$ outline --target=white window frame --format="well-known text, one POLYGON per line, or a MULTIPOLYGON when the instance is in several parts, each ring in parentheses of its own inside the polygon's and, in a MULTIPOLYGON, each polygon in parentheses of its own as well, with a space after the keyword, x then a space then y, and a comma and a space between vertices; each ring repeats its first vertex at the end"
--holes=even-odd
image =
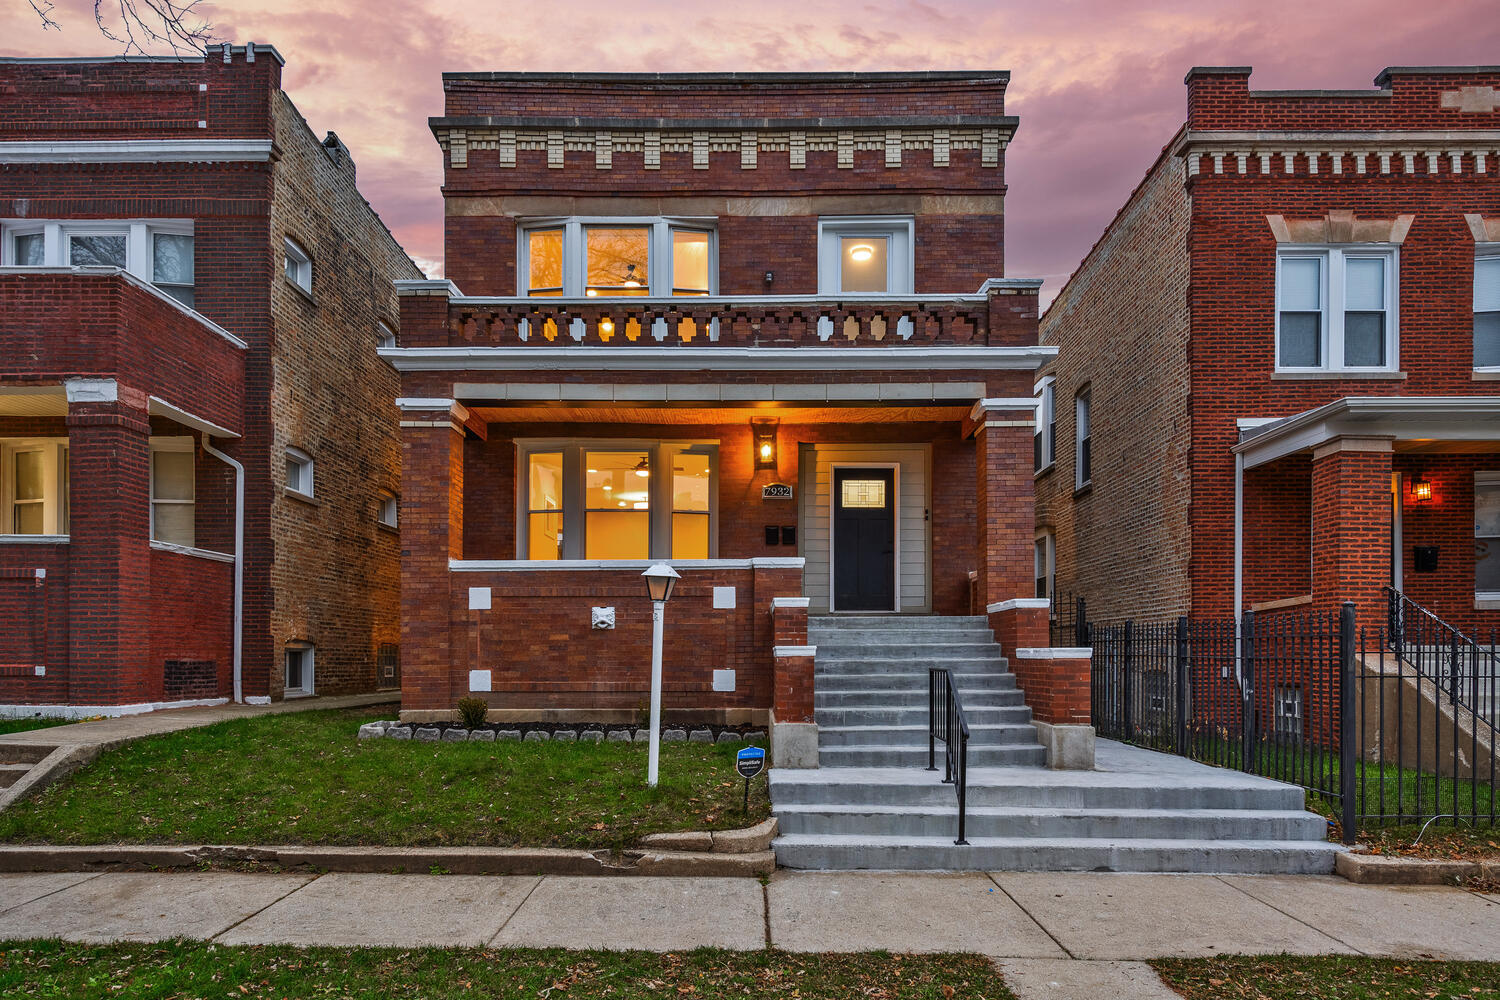
POLYGON ((1277 685, 1273 692, 1273 735, 1277 737, 1286 737, 1301 740, 1305 734, 1305 695, 1300 685, 1277 685))
MULTIPOLYGON (((1474 473, 1474 480, 1477 505, 1477 494, 1480 488, 1492 488, 1500 490, 1500 470, 1479 470, 1474 473)), ((1485 606, 1489 606, 1491 602, 1500 602, 1500 590, 1492 591, 1480 591, 1478 586, 1476 565, 1475 592, 1476 602, 1485 602, 1485 606)), ((1478 525, 1476 516, 1474 539, 1482 538, 1493 539, 1496 544, 1500 544, 1500 536, 1482 535, 1478 534, 1478 525)))
MULTIPOLYGON (((672 516, 674 512, 671 478, 672 463, 676 454, 687 452, 709 456, 709 558, 718 558, 719 440, 593 439, 517 439, 516 443, 516 559, 528 560, 530 500, 529 457, 536 453, 562 453, 563 491, 561 512, 563 520, 563 561, 587 558, 585 491, 585 455, 589 452, 645 452, 651 474, 648 484, 650 519, 648 559, 672 561, 672 516)), ((535 560, 541 566, 552 560, 535 560)))
MULTIPOLYGON (((1500 262, 1500 244, 1478 244, 1476 247, 1474 285, 1474 296, 1477 300, 1478 288, 1478 269, 1480 261, 1495 261, 1500 262)), ((1475 357, 1473 368, 1474 372, 1489 375, 1500 376, 1500 365, 1479 365, 1475 357)), ((1478 316, 1477 302, 1475 302, 1474 316, 1478 316)))
POLYGON ((398 528, 399 508, 399 499, 394 493, 382 490, 377 495, 377 523, 385 527, 393 529, 398 528))
POLYGON ((185 501, 158 498, 156 494, 155 457, 158 452, 195 453, 194 439, 189 436, 151 436, 149 443, 150 450, 149 479, 149 536, 152 541, 156 541, 196 547, 196 522, 194 526, 193 540, 185 543, 157 538, 156 515, 158 505, 168 505, 187 506, 193 509, 196 517, 196 467, 193 479, 193 499, 185 501))
POLYGON ((863 236, 888 239, 887 254, 887 291, 883 293, 848 293, 862 295, 909 296, 914 293, 914 218, 910 216, 849 216, 845 217, 820 217, 818 221, 818 290, 820 295, 843 295, 840 239, 847 236, 863 236))
POLYGON ((0 539, 66 538, 68 534, 69 445, 67 437, 0 438, 0 539), (13 532, 14 508, 16 501, 15 454, 38 451, 43 457, 44 494, 41 502, 43 511, 43 532, 39 534, 18 534, 13 532))
POLYGON ((190 219, 74 220, 36 220, 0 219, 0 266, 30 266, 17 264, 16 237, 40 234, 44 236, 44 254, 42 267, 70 267, 70 237, 75 236, 98 235, 122 235, 126 237, 126 262, 125 271, 170 295, 169 288, 195 289, 196 285, 155 281, 153 244, 156 234, 195 237, 194 222, 190 219))
POLYGON ((283 276, 291 285, 310 297, 313 293, 313 263, 310 253, 298 242, 290 237, 284 237, 283 276))
POLYGON ((1040 596, 1052 601, 1055 595, 1056 545, 1055 533, 1049 528, 1036 532, 1033 549, 1034 581, 1038 579, 1045 580, 1046 593, 1040 596))
POLYGON ((1036 383, 1035 394, 1037 401, 1034 435, 1034 473, 1039 474, 1051 469, 1056 463, 1056 446, 1055 435, 1056 427, 1055 376, 1045 376, 1036 383))
POLYGON ((530 296, 529 236, 536 230, 563 229, 563 271, 562 298, 586 298, 587 270, 585 228, 646 228, 651 230, 647 287, 650 298, 673 297, 672 233, 675 229, 707 234, 709 238, 708 295, 718 295, 718 235, 716 218, 652 216, 640 217, 574 216, 524 219, 517 226, 516 287, 520 296, 530 296))
POLYGON ((1399 246, 1373 243, 1332 245, 1281 245, 1277 251, 1275 273, 1274 332, 1275 372, 1288 374, 1319 373, 1356 375, 1373 372, 1394 372, 1399 370, 1399 246), (1379 259, 1384 263, 1385 363, 1377 366, 1349 366, 1344 364, 1345 270, 1348 259, 1379 259), (1301 258, 1320 261, 1320 356, 1322 363, 1315 366, 1294 366, 1283 364, 1281 355, 1282 261, 1301 258))
POLYGON ((309 697, 315 695, 315 647, 313 643, 301 640, 297 640, 286 643, 283 650, 283 698, 309 697), (287 676, 287 654, 297 651, 303 655, 302 685, 295 688, 286 686, 287 676))
POLYGON ((289 474, 285 487, 287 492, 305 499, 312 499, 315 495, 315 462, 312 456, 300 448, 288 446, 284 452, 288 463, 296 463, 298 467, 298 475, 295 484, 289 474))
POLYGON ((1091 485, 1094 460, 1092 444, 1092 385, 1087 385, 1077 390, 1075 394, 1074 435, 1074 452, 1075 490, 1080 490, 1091 485), (1089 467, 1086 475, 1084 467, 1084 442, 1089 444, 1089 467), (1087 432, 1083 432, 1086 424, 1087 432))

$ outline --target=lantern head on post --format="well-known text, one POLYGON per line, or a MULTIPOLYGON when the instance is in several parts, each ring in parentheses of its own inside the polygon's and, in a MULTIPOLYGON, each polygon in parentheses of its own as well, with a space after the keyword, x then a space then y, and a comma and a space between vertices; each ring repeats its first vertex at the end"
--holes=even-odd
POLYGON ((670 598, 676 582, 681 575, 666 563, 655 563, 642 574, 646 581, 650 598, 654 602, 666 602, 670 598))
POLYGON ((1428 503, 1432 498, 1432 483, 1419 475, 1410 482, 1410 493, 1413 501, 1420 503, 1428 503))
POLYGON ((779 419, 772 417, 756 417, 750 419, 754 457, 754 467, 756 471, 766 469, 775 470, 778 466, 777 439, 779 419))

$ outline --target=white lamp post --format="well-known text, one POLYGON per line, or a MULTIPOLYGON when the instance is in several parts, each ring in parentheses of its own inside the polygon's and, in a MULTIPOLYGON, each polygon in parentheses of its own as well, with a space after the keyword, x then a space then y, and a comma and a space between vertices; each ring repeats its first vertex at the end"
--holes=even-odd
POLYGON ((643 573, 653 607, 653 632, 651 674, 648 770, 648 788, 657 786, 660 733, 660 720, 662 689, 662 660, 664 607, 681 575, 666 563, 655 563, 643 573))

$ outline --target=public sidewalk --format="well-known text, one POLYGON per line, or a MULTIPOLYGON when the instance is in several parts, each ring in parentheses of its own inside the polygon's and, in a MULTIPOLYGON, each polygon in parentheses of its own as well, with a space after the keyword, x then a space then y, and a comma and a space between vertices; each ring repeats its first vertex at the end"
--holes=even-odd
POLYGON ((90 942, 158 940, 177 936, 235 944, 608 948, 674 951, 704 946, 751 950, 769 946, 790 951, 974 952, 993 957, 1022 997, 1173 997, 1138 960, 1167 956, 1281 953, 1500 960, 1500 897, 1455 888, 1364 886, 1329 877, 998 873, 994 874, 814 873, 782 871, 764 885, 751 879, 330 874, 326 875, 219 873, 0 874, 0 939, 51 937, 90 942))

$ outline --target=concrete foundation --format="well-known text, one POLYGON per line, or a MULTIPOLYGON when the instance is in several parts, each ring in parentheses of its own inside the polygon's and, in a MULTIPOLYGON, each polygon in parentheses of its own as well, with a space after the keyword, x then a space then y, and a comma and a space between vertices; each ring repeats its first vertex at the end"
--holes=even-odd
POLYGON ((1058 725, 1033 720, 1039 741, 1046 750, 1048 768, 1056 770, 1093 770, 1095 765, 1095 728, 1087 725, 1058 725))
POLYGON ((819 767, 819 747, 818 726, 814 723, 778 723, 773 712, 770 717, 771 765, 776 768, 805 769, 819 767))

